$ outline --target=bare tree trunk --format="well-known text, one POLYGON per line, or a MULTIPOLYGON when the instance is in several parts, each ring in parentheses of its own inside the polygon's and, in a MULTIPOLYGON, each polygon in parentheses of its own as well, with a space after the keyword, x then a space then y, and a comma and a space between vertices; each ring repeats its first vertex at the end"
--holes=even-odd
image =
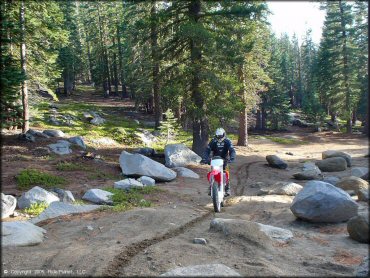
POLYGON ((247 131, 248 125, 247 120, 248 120, 247 116, 246 99, 245 83, 243 69, 243 65, 240 65, 238 71, 238 78, 241 85, 242 83, 242 88, 240 93, 242 98, 243 106, 244 106, 239 116, 239 130, 237 146, 248 146, 248 129, 247 131))
POLYGON ((118 97, 118 77, 117 60, 117 56, 115 50, 115 40, 113 36, 114 55, 113 53, 113 65, 114 81, 115 93, 118 97))
MULTIPOLYGON (((202 156, 207 146, 209 138, 209 127, 208 120, 205 114, 204 109, 204 98, 200 90, 200 86, 201 80, 199 75, 201 68, 202 57, 201 52, 201 46, 199 40, 191 39, 190 42, 190 46, 191 64, 193 65, 192 72, 191 97, 196 109, 195 113, 193 113, 193 141, 192 148, 195 153, 202 156)), ((189 15, 190 19, 193 23, 197 23, 199 21, 201 8, 201 4, 200 0, 195 0, 190 3, 189 8, 189 15)))
POLYGON ((257 130, 261 130, 262 128, 262 114, 260 109, 258 109, 256 115, 256 122, 255 129, 257 130))
MULTIPOLYGON (((21 2, 20 13, 20 18, 21 40, 21 47, 20 51, 21 59, 21 63, 22 73, 26 76, 27 72, 27 68, 26 67, 27 63, 26 56, 25 32, 25 12, 24 1, 21 2)), ((21 88, 22 95, 23 117, 22 132, 25 133, 29 130, 29 114, 28 97, 27 78, 26 78, 22 81, 21 88)))
POLYGON ((341 23, 342 33, 343 43, 342 48, 343 60, 344 74, 345 96, 345 100, 346 110, 348 114, 347 117, 346 132, 348 133, 352 133, 352 126, 351 113, 350 96, 349 75, 348 57, 347 46, 347 36, 345 28, 344 16, 343 5, 342 1, 339 1, 340 12, 341 16, 341 23))

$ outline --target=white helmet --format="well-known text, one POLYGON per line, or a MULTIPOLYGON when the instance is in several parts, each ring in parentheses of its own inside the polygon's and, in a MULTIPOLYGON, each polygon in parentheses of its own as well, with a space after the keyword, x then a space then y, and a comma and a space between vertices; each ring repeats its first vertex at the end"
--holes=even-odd
POLYGON ((221 142, 225 139, 226 135, 225 130, 222 128, 218 128, 215 133, 215 138, 220 142, 221 142))

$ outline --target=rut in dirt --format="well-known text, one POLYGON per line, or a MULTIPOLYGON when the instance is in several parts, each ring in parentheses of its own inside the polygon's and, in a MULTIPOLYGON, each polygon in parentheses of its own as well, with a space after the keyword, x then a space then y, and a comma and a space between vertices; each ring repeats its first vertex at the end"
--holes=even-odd
POLYGON ((240 166, 239 167, 236 172, 236 174, 237 182, 235 187, 235 191, 234 191, 236 196, 241 196, 245 193, 244 192, 246 186, 245 183, 243 186, 242 182, 242 178, 243 180, 247 180, 249 176, 249 169, 252 165, 260 163, 262 163, 265 161, 254 161, 252 162, 246 163, 240 166), (244 170, 245 172, 245 174, 241 174, 243 173, 244 170))
POLYGON ((212 210, 203 215, 194 219, 180 227, 173 230, 169 231, 163 235, 141 241, 133 244, 125 248, 122 252, 118 254, 108 266, 102 275, 110 277, 118 277, 121 275, 120 270, 129 265, 133 257, 144 251, 144 250, 152 245, 156 244, 169 239, 177 236, 184 233, 193 227, 197 224, 204 221, 214 214, 212 210))

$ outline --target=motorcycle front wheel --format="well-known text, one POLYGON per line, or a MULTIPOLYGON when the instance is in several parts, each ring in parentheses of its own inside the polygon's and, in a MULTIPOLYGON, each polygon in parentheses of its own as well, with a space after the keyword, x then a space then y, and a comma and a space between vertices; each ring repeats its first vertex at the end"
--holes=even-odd
POLYGON ((219 198, 218 190, 218 186, 217 183, 214 182, 212 185, 212 197, 214 209, 215 212, 220 212, 221 210, 221 202, 219 198))

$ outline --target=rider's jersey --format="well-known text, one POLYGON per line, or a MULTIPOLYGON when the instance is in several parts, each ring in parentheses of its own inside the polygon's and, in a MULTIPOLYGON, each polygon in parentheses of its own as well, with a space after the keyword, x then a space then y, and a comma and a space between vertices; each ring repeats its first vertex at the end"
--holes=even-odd
POLYGON ((207 160, 209 159, 209 154, 210 156, 211 151, 213 151, 213 156, 219 156, 223 158, 224 159, 226 159, 229 153, 230 160, 234 160, 236 155, 236 153, 232 143, 228 138, 226 138, 221 142, 220 142, 216 139, 212 139, 210 143, 209 143, 205 152, 204 158, 207 160))

